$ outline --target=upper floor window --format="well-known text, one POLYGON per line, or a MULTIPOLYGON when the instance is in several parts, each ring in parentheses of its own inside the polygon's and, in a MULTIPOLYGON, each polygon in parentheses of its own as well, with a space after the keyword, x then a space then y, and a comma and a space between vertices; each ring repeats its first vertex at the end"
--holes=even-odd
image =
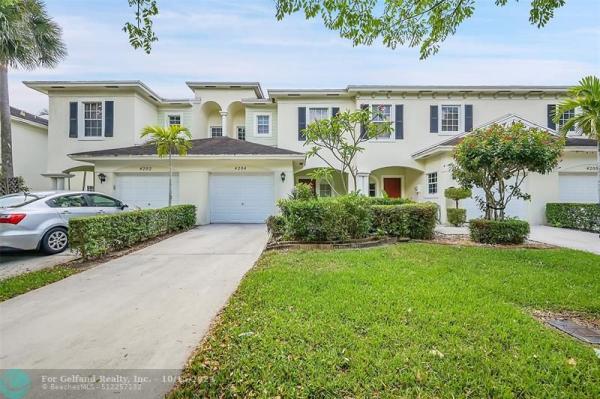
POLYGON ((309 124, 316 121, 323 120, 329 118, 329 108, 323 107, 311 107, 309 108, 308 109, 308 122, 309 124))
POLYGON ((210 129, 211 137, 219 137, 223 136, 222 126, 211 126, 210 129))
POLYGON ((237 129, 237 138, 240 140, 246 140, 246 137, 245 126, 238 126, 237 129))
POLYGON ((103 111, 102 102, 84 102, 84 137, 101 137, 103 134, 103 111))
MULTIPOLYGON (((392 121, 392 106, 388 104, 372 104, 371 107, 371 111, 373 115, 373 123, 382 123, 386 122, 388 123, 392 121)), ((388 132, 385 134, 383 134, 377 137, 377 139, 390 139, 392 136, 392 132, 388 132)))
MULTIPOLYGON (((569 119, 575 116, 575 109, 571 109, 563 113, 560 118, 558 126, 559 128, 565 124, 569 119)), ((572 132, 576 130, 575 126, 574 126, 568 131, 571 132, 572 132)))
POLYGON ((180 125, 182 124, 182 119, 181 114, 168 114, 167 117, 168 124, 169 126, 180 125))
POLYGON ((271 126, 270 115, 266 114, 259 114, 257 115, 256 116, 256 134, 259 135, 270 135, 271 133, 271 126))
POLYGON ((437 194, 438 190, 438 179, 437 172, 432 172, 434 173, 428 173, 427 176, 428 194, 433 195, 433 194, 437 194))
POLYGON ((443 134, 445 132, 452 133, 459 132, 460 128, 460 105, 441 105, 440 108, 441 112, 440 125, 440 130, 443 134))

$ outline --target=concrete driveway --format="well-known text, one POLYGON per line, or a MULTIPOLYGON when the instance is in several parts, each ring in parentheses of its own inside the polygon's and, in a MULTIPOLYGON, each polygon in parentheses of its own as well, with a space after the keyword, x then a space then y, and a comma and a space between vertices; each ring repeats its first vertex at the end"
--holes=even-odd
POLYGON ((600 239, 599 234, 569 229, 558 228, 540 225, 531 226, 531 231, 529 237, 530 240, 562 247, 576 249, 594 253, 600 255, 600 239))
MULTIPOLYGON (((265 225, 210 225, 197 228, 50 285, 4 302, 0 304, 0 368, 7 369, 16 368, 25 369, 33 380, 32 390, 38 389, 36 383, 46 369, 94 370, 101 369, 129 373, 137 369, 153 369, 159 373, 171 373, 181 369, 188 357, 207 331, 211 321, 234 291, 242 277, 253 265, 261 253, 267 239, 265 225)), ((139 394, 143 398, 160 397, 172 386, 170 381, 139 394)), ((52 397, 51 392, 40 392, 33 396, 52 397)), ((125 392, 122 397, 138 397, 132 392, 125 392)), ((102 392, 97 390, 91 397, 104 397, 102 392)))
POLYGON ((3 252, 0 258, 0 280, 28 272, 50 267, 65 263, 77 258, 76 254, 69 250, 55 255, 46 255, 38 251, 10 251, 3 252))

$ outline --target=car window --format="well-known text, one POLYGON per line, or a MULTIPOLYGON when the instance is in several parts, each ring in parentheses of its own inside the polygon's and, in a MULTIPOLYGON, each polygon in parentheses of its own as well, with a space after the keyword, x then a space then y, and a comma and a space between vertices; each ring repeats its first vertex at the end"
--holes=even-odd
POLYGON ((68 195, 57 197, 46 202, 51 207, 59 208, 76 207, 86 207, 87 205, 83 194, 75 194, 71 195, 68 195))
POLYGON ((18 194, 13 194, 2 196, 0 198, 0 208, 16 207, 24 205, 32 202, 40 198, 40 197, 30 194, 20 193, 18 194))
POLYGON ((112 198, 103 195, 95 194, 88 194, 88 201, 91 207, 118 207, 121 205, 120 202, 112 198))

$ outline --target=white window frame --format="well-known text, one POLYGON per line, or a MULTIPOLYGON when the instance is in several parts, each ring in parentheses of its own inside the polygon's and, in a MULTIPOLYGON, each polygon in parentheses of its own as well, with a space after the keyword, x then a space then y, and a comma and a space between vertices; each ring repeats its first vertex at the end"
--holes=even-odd
POLYGON ((438 196, 439 194, 439 173, 436 171, 431 171, 433 172, 426 173, 426 189, 425 196, 428 197, 433 198, 438 196), (432 185, 435 184, 435 193, 431 193, 430 190, 430 185, 432 185), (435 175, 435 182, 430 182, 430 177, 432 176, 435 175))
MULTIPOLYGON (((272 137, 272 124, 273 122, 272 113, 268 112, 261 112, 259 113, 255 113, 254 116, 254 137, 272 137), (269 129, 268 133, 258 133, 258 117, 260 116, 264 116, 268 117, 268 129, 269 129)), ((247 136, 247 131, 246 133, 246 138, 247 136)))
POLYGON ((244 140, 242 141, 247 141, 247 134, 245 125, 237 125, 235 129, 236 137, 236 139, 239 139, 239 129, 242 128, 244 129, 244 140))
POLYGON ((328 119, 331 118, 332 114, 332 107, 330 107, 326 105, 311 105, 306 107, 306 116, 305 118, 307 127, 310 123, 315 122, 310 120, 310 110, 313 109, 326 109, 327 115, 324 119, 328 119))
POLYGON ((184 126, 183 121, 183 113, 179 112, 167 112, 165 115, 165 127, 169 127, 170 125, 170 117, 173 116, 178 116, 180 119, 180 126, 184 126))
POLYGON ((112 99, 107 100, 103 98, 83 98, 77 100, 78 108, 78 140, 83 141, 102 141, 106 139, 105 134, 106 124, 105 117, 106 119, 105 102, 108 101, 112 101, 112 99), (101 136, 85 136, 85 103, 102 103, 102 121, 101 136))
POLYGON ((438 130, 439 134, 444 135, 456 135, 464 132, 464 104, 448 103, 438 104, 438 130), (458 107, 458 131, 448 131, 442 130, 442 107, 458 107))
POLYGON ((209 138, 218 137, 223 137, 223 129, 221 125, 213 125, 209 126, 208 136, 209 138), (213 136, 213 128, 220 128, 221 130, 221 136, 213 136))
MULTIPOLYGON (((561 122, 563 118, 564 112, 561 116, 559 123, 556 124, 556 131, 560 131, 562 124, 561 122)), ((569 134, 577 133, 578 132, 578 128, 576 124, 572 129, 567 132, 569 134)), ((573 116, 571 118, 576 116, 577 114, 577 109, 574 109, 569 111, 569 112, 573 112, 573 116)))
MULTIPOLYGON (((389 137, 376 137, 368 141, 371 142, 391 142, 396 141, 395 134, 395 104, 391 103, 385 103, 377 102, 368 104, 369 110, 373 115, 373 107, 386 106, 390 106, 390 118, 387 122, 391 123, 391 129, 389 137)), ((375 123, 383 123, 381 122, 372 122, 375 123)))

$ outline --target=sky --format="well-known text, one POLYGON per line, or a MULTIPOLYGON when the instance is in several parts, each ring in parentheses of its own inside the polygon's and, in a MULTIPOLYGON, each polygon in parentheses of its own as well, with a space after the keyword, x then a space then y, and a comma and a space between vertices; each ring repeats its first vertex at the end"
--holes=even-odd
POLYGON ((127 36, 120 28, 134 15, 126 0, 47 0, 48 12, 62 28, 69 55, 54 70, 40 69, 32 71, 9 70, 10 100, 12 105, 36 113, 47 107, 47 97, 22 85, 23 80, 141 80, 164 98, 188 98, 193 95, 184 81, 259 81, 264 89, 285 88, 342 88, 350 84, 381 84, 412 85, 416 84, 465 85, 523 84, 530 85, 570 85, 589 74, 600 75, 600 0, 568 0, 546 27, 539 29, 529 24, 529 2, 512 0, 504 7, 497 7, 492 0, 478 1, 474 15, 460 26, 455 34, 444 42, 439 53, 421 61, 417 50, 404 47, 389 50, 379 42, 369 46, 353 47, 350 42, 324 27, 320 19, 306 20, 302 13, 276 21, 274 0, 159 0, 160 14, 153 24, 159 39, 150 55, 129 46, 127 36))

